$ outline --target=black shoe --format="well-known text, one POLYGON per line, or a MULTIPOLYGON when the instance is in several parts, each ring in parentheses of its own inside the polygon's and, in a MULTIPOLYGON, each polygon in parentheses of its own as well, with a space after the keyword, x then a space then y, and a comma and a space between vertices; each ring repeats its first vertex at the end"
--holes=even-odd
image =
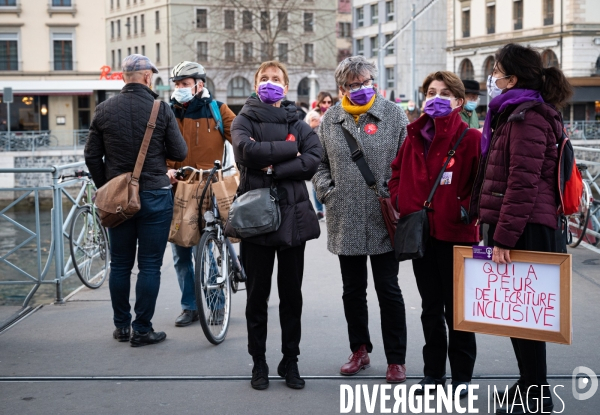
POLYGON ((465 388, 460 390, 459 395, 459 399, 461 399, 467 396, 468 394, 468 387, 470 383, 471 382, 456 382, 454 381, 451 383, 452 387, 452 399, 454 399, 455 392, 456 388, 457 388, 462 385, 465 385, 465 388))
POLYGON ((446 380, 446 376, 441 377, 443 378, 437 379, 430 376, 426 376, 417 384, 422 386, 420 388, 415 390, 415 395, 423 395, 424 393, 424 386, 427 385, 442 385, 442 387, 445 387, 446 380))
POLYGON ((166 334, 163 332, 155 332, 152 328, 149 332, 145 333, 141 333, 134 330, 130 340, 131 347, 139 347, 159 343, 166 339, 166 334))
POLYGON ((130 340, 130 326, 126 326, 128 327, 116 328, 113 333, 113 338, 120 342, 126 342, 130 340))
POLYGON ((317 217, 319 221, 323 221, 325 218, 325 214, 324 216, 323 212, 317 212, 317 217))
POLYGON ((209 324, 212 325, 222 325, 224 320, 224 315, 225 313, 224 308, 213 311, 211 311, 211 314, 209 318, 209 324))
POLYGON ((183 327, 191 325, 194 322, 199 320, 198 310, 182 310, 182 312, 176 320, 175 322, 175 326, 178 327, 183 327))
POLYGON ((268 366, 264 357, 260 358, 253 358, 254 362, 254 366, 252 370, 252 374, 251 385, 253 389, 259 390, 263 390, 268 388, 269 384, 268 373, 269 375, 269 370, 268 366))
POLYGON ((496 410, 496 414, 504 415, 505 414, 512 414, 516 415, 531 414, 552 413, 554 406, 552 400, 551 393, 547 390, 542 400, 541 393, 536 386, 529 389, 520 387, 519 390, 521 399, 515 389, 515 395, 512 396, 514 400, 510 400, 504 403, 501 407, 496 410))
POLYGON ((283 357, 278 367, 277 372, 280 377, 285 378, 287 386, 294 389, 302 389, 305 385, 305 381, 300 377, 297 362, 297 358, 283 357))

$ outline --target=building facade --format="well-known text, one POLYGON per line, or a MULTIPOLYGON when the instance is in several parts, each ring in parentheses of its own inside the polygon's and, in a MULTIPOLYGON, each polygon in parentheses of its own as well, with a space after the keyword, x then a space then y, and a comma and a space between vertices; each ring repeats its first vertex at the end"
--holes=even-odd
MULTIPOLYGON (((103 2, 78 0, 42 0, 34 2, 19 0, 5 0, 0 3, 0 94, 6 86, 12 88, 15 97, 10 109, 10 128, 14 131, 52 130, 56 137, 63 137, 60 132, 88 128, 95 106, 109 94, 120 89, 123 81, 107 80, 100 81, 102 68, 105 64, 104 16, 105 6, 103 2)), ((7 121, 7 104, 0 104, 0 123, 7 121)), ((62 144, 71 144, 73 137, 66 135, 62 144)))
MULTIPOLYGON (((487 77, 492 71, 494 64, 494 54, 496 50, 509 42, 513 42, 537 48, 542 55, 545 65, 560 67, 574 87, 575 93, 571 103, 564 111, 565 120, 576 121, 600 120, 600 8, 597 0, 453 0, 448 2, 448 43, 447 68, 460 74, 462 78, 478 80, 484 90, 487 77)), ((486 97, 482 97, 482 104, 486 104, 486 97)))
POLYGON ((446 2, 442 0, 433 1, 427 0, 355 0, 353 4, 354 24, 354 53, 364 55, 385 69, 380 74, 382 89, 390 99, 404 102, 415 97, 420 101, 418 90, 424 78, 431 72, 446 68, 446 2), (416 17, 414 22, 415 38, 415 61, 413 66, 413 39, 412 24, 413 6, 416 17), (386 50, 383 56, 379 56, 377 49, 390 41, 395 36, 395 40, 386 50))
POLYGON ((337 64, 336 27, 337 0, 303 0, 273 1, 263 0, 251 3, 238 0, 144 0, 110 0, 106 21, 107 46, 105 59, 118 67, 121 59, 131 53, 145 54, 156 64, 160 72, 154 80, 157 89, 162 92, 163 99, 168 99, 173 87, 169 80, 171 68, 180 61, 197 61, 205 67, 207 72, 207 87, 218 100, 228 103, 235 111, 239 110, 254 89, 254 74, 261 62, 272 59, 278 60, 286 64, 291 79, 287 99, 308 101, 309 74, 314 70, 317 77, 317 86, 324 90, 335 91, 333 72, 337 64))
POLYGON ((351 0, 338 0, 338 8, 336 22, 336 37, 337 59, 338 63, 347 57, 352 56, 352 7, 351 0))

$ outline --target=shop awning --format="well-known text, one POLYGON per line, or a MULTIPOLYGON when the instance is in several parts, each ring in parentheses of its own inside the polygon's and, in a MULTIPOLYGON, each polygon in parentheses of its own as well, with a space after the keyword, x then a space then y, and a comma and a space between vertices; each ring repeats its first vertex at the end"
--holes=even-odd
POLYGON ((95 91, 120 91, 123 87, 125 83, 121 80, 48 80, 26 81, 10 81, 0 80, 0 96, 4 87, 12 87, 14 95, 90 95, 95 91))

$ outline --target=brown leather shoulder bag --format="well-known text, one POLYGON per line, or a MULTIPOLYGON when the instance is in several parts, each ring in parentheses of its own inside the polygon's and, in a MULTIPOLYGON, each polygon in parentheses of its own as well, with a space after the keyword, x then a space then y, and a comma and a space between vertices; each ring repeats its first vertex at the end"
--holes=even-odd
POLYGON ((155 125, 160 105, 160 101, 154 101, 153 107, 133 172, 127 172, 113 178, 97 190, 95 204, 99 214, 101 224, 108 228, 114 228, 130 218, 141 209, 141 205, 139 195, 139 179, 146 156, 150 141, 155 125))

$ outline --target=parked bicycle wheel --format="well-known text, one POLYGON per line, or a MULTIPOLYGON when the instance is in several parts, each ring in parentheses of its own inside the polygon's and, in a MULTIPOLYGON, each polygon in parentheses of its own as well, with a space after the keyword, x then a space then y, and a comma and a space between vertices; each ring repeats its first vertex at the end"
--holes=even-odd
POLYGON ((569 246, 573 248, 578 246, 584 238, 586 233, 590 216, 590 204, 591 194, 589 186, 583 181, 583 188, 582 197, 578 211, 574 214, 570 216, 568 222, 572 240, 569 246))
POLYGON ((205 231, 201 237, 196 255, 195 274, 195 292, 200 321, 203 331, 209 342, 216 345, 221 343, 225 338, 228 329, 231 305, 231 287, 228 275, 223 275, 223 247, 214 231, 205 231))
POLYGON ((109 246, 107 234, 105 228, 100 225, 100 220, 97 213, 95 219, 92 215, 92 210, 90 206, 87 205, 77 208, 70 225, 69 242, 72 261, 76 273, 84 285, 93 289, 100 287, 106 279, 109 268, 109 246))

